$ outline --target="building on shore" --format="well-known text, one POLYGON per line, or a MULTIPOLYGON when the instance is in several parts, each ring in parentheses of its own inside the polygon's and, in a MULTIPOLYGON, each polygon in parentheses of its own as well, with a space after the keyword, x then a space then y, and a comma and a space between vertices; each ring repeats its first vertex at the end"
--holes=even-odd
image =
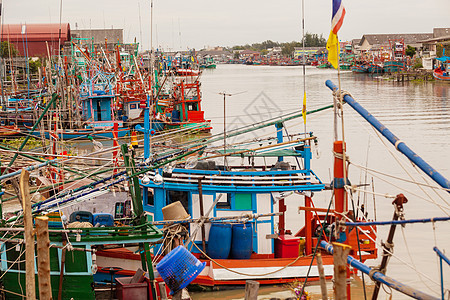
POLYGON ((324 47, 305 47, 303 50, 303 47, 294 47, 294 53, 293 55, 294 59, 298 59, 302 58, 304 54, 307 56, 315 55, 316 54, 318 50, 322 49, 324 47))
POLYGON ((433 37, 433 33, 418 33, 414 34, 367 34, 363 35, 359 43, 359 50, 362 52, 372 51, 376 49, 381 51, 381 50, 389 48, 390 41, 398 41, 402 40, 405 46, 405 47, 410 46, 419 49, 423 46, 422 41, 433 37))
POLYGON ((138 42, 132 43, 123 43, 123 29, 81 29, 79 30, 72 30, 72 39, 79 42, 79 45, 84 46, 88 45, 93 48, 102 49, 105 51, 114 52, 117 46, 121 52, 132 53, 137 51, 139 46, 138 42))
POLYGON ((71 31, 69 23, 56 24, 5 24, 2 26, 1 39, 2 42, 7 41, 14 45, 18 51, 20 56, 37 57, 46 57, 49 55, 56 55, 60 54, 59 50, 71 43, 71 31))
POLYGON ((433 69, 435 66, 435 58, 443 55, 444 51, 442 50, 445 49, 446 56, 450 56, 450 28, 433 28, 433 37, 425 40, 421 41, 423 45, 422 58, 422 64, 425 69, 433 69))

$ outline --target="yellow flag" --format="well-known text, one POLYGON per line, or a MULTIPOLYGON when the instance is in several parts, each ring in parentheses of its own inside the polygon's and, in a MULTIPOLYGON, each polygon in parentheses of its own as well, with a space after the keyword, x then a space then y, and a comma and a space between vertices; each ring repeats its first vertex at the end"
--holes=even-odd
POLYGON ((340 49, 339 42, 336 34, 334 34, 332 30, 330 33, 327 43, 326 48, 328 51, 328 60, 332 65, 336 70, 338 68, 338 64, 340 49))
POLYGON ((305 125, 306 123, 306 92, 304 93, 303 104, 302 112, 304 123, 305 125))

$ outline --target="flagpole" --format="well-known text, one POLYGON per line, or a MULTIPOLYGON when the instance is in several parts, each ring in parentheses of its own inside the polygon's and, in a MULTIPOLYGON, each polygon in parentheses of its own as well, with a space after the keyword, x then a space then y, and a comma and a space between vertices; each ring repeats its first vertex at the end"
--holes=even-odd
POLYGON ((305 138, 307 134, 306 119, 306 69, 305 48, 305 35, 304 31, 305 27, 304 10, 304 0, 302 0, 302 40, 303 54, 302 58, 303 62, 303 84, 304 90, 303 105, 302 109, 304 122, 304 128, 305 138))

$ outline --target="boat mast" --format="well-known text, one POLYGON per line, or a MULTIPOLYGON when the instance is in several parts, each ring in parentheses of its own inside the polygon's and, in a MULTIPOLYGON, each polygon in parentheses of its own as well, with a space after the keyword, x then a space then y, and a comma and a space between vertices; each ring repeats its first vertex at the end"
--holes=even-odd
POLYGON ((154 75, 153 72, 153 67, 154 63, 153 58, 153 0, 151 0, 150 15, 151 26, 150 31, 151 29, 150 38, 150 64, 149 68, 150 76, 150 84, 148 93, 147 97, 146 106, 144 110, 144 159, 150 158, 151 154, 151 136, 150 132, 152 128, 152 117, 154 117, 149 115, 153 113, 153 81, 152 79, 154 75))

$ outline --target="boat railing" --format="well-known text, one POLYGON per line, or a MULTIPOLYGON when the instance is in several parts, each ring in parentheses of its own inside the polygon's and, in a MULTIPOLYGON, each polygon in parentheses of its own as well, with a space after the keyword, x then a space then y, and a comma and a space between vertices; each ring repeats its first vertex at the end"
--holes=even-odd
MULTIPOLYGON (((312 188, 316 190, 322 190, 324 186, 318 177, 314 173, 309 170, 264 171, 243 171, 239 172, 229 171, 181 169, 175 169, 169 174, 163 172, 163 179, 165 184, 174 184, 191 186, 193 185, 197 186, 200 178, 203 186, 231 186, 238 187, 242 186, 249 187, 276 187, 280 188, 285 187, 311 187, 304 190, 312 188)), ((157 184, 151 183, 143 185, 150 187, 157 184)))

